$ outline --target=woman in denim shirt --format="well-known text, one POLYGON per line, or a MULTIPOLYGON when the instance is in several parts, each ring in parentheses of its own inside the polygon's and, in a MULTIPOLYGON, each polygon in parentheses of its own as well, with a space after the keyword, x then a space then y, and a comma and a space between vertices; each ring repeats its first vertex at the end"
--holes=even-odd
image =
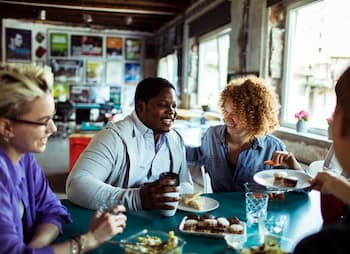
POLYGON ((246 77, 233 80, 227 85, 221 93, 219 104, 223 114, 225 124, 211 127, 207 131, 204 136, 200 147, 186 147, 186 153, 188 164, 198 166, 204 166, 211 179, 212 188, 214 192, 244 191, 244 182, 252 182, 254 174, 265 169, 271 169, 272 165, 265 165, 263 161, 271 160, 277 165, 288 168, 302 169, 293 155, 285 151, 285 146, 283 142, 273 135, 269 134, 279 127, 278 116, 280 107, 277 95, 272 87, 263 80, 254 76, 248 76, 246 77))

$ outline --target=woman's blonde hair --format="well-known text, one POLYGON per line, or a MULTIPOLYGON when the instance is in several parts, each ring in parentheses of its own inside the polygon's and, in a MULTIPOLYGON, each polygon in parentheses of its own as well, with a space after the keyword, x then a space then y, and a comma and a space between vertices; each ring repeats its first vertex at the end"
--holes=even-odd
POLYGON ((252 75, 236 79, 230 81, 221 93, 219 104, 220 108, 224 113, 224 105, 226 101, 231 101, 233 105, 233 111, 238 118, 241 124, 245 126, 247 133, 250 137, 259 137, 273 131, 279 127, 279 121, 278 119, 280 106, 277 95, 273 87, 268 84, 262 79, 252 75))
POLYGON ((50 67, 47 66, 43 67, 39 67, 33 64, 12 63, 14 64, 0 64, 0 117, 13 118, 26 112, 26 103, 30 102, 46 94, 51 94, 52 90, 53 76, 50 67))

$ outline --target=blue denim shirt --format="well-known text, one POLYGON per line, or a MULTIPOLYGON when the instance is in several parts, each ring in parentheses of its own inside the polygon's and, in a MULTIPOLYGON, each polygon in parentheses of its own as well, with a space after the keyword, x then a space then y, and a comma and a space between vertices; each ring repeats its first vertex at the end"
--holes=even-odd
POLYGON ((254 182, 253 178, 254 174, 260 171, 273 168, 269 165, 264 165, 264 160, 270 160, 275 150, 285 151, 285 146, 283 142, 273 135, 267 134, 266 136, 260 137, 254 140, 250 148, 241 152, 237 162, 236 168, 232 168, 226 158, 226 154, 228 150, 228 146, 225 142, 225 138, 224 134, 226 129, 226 125, 212 126, 205 133, 200 147, 186 147, 186 154, 188 165, 204 166, 211 178, 211 183, 214 192, 245 191, 243 184, 246 182, 254 182))

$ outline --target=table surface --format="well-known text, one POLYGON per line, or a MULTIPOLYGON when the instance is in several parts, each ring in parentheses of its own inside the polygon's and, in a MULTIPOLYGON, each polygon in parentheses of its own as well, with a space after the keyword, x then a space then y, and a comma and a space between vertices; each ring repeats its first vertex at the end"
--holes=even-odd
MULTIPOLYGON (((269 202, 268 210, 268 214, 283 215, 287 218, 285 225, 282 232, 283 236, 288 238, 295 244, 305 236, 318 231, 321 227, 323 223, 320 210, 320 198, 319 193, 314 190, 309 193, 286 193, 284 201, 277 200, 269 202)), ((114 237, 113 240, 120 240, 136 233, 144 229, 167 231, 174 230, 176 235, 186 240, 183 253, 233 253, 233 251, 227 247, 224 239, 218 238, 214 238, 202 237, 185 234, 179 231, 178 227, 183 217, 190 213, 178 210, 174 217, 163 217, 156 211, 133 211, 127 212, 128 221, 127 226, 123 234, 114 237)), ((235 216, 244 221, 246 220, 245 213, 245 200, 244 193, 238 192, 222 193, 205 194, 221 203, 218 208, 209 212, 215 216, 223 216, 228 217, 235 216)), ((73 223, 64 227, 64 234, 57 239, 58 242, 65 240, 75 235, 83 233, 87 231, 93 211, 79 207, 66 200, 61 201, 68 209, 73 219, 73 223)), ((123 253, 118 246, 107 243, 90 253, 123 253)), ((252 233, 254 229, 248 227, 247 234, 252 233)))

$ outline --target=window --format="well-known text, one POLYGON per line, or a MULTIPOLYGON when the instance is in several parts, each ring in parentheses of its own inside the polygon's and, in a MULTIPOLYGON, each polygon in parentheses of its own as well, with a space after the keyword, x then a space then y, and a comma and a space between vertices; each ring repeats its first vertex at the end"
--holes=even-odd
POLYGON ((205 37, 199 40, 199 50, 198 73, 198 96, 197 100, 198 106, 204 105, 208 105, 211 110, 218 110, 218 101, 220 93, 223 88, 226 84, 228 63, 229 47, 229 34, 227 30, 222 31, 214 35, 205 37))
POLYGON ((285 63, 282 117, 282 125, 291 127, 295 125, 296 120, 293 115, 301 110, 305 110, 309 112, 311 116, 309 123, 309 130, 314 133, 325 134, 328 127, 326 119, 331 116, 335 105, 335 101, 334 86, 339 76, 350 63, 350 33, 348 33, 350 25, 350 17, 349 13, 350 5, 350 0, 325 0, 321 1, 311 0, 304 0, 288 7, 287 12, 287 20, 286 59, 285 63))
POLYGON ((158 65, 158 77, 161 77, 166 79, 170 82, 176 87, 177 94, 179 97, 180 90, 178 86, 177 88, 178 82, 177 83, 178 75, 177 71, 178 67, 178 61, 176 52, 172 53, 174 54, 170 54, 160 59, 158 65))

